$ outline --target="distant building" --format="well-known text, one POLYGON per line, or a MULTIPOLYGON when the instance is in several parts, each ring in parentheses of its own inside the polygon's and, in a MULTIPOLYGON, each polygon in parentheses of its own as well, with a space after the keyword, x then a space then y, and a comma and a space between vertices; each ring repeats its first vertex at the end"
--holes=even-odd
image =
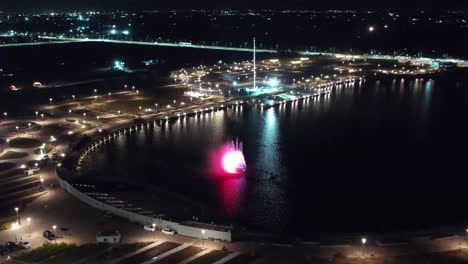
POLYGON ((96 242, 99 243, 104 243, 113 244, 120 243, 121 239, 121 235, 119 231, 115 230, 109 230, 107 231, 103 231, 98 233, 96 237, 96 242))
POLYGON ((434 68, 439 69, 449 69, 456 68, 458 63, 450 62, 432 61, 431 64, 434 68))

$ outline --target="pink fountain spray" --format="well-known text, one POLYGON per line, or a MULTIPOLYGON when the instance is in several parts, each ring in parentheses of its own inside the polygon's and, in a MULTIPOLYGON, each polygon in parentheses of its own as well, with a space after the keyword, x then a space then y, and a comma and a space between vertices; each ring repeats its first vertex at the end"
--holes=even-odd
POLYGON ((243 147, 241 142, 237 139, 234 141, 230 141, 222 146, 222 147, 213 153, 213 166, 215 174, 220 176, 227 177, 240 177, 244 175, 247 169, 246 162, 243 153, 243 147))
POLYGON ((241 142, 236 139, 236 141, 231 141, 228 146, 222 157, 222 167, 225 172, 229 174, 244 174, 247 168, 245 160, 243 153, 243 146, 241 142))

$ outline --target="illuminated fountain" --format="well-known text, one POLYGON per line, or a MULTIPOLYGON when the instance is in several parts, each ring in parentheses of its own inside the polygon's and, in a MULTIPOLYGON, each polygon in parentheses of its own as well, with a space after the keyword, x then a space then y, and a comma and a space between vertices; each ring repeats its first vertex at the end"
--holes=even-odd
POLYGON ((228 176, 242 176, 246 173, 247 167, 246 162, 243 153, 243 148, 242 143, 236 140, 225 144, 215 153, 213 163, 217 175, 228 176))
POLYGON ((237 141, 231 141, 228 147, 227 146, 227 151, 223 154, 222 159, 222 167, 225 172, 229 174, 236 174, 245 173, 247 167, 243 153, 243 148, 242 143, 236 140, 237 141))

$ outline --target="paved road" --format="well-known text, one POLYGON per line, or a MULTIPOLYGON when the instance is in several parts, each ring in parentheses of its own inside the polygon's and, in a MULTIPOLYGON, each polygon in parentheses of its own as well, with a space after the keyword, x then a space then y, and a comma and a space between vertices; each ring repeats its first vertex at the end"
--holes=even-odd
MULTIPOLYGON (((4 47, 27 46, 70 43, 83 42, 100 42, 120 44, 143 45, 185 48, 206 49, 227 51, 250 52, 254 52, 253 48, 230 47, 210 45, 184 44, 179 43, 159 42, 136 41, 128 40, 99 39, 81 38, 70 38, 42 36, 37 36, 41 39, 48 40, 51 42, 46 41, 25 43, 14 43, 0 44, 0 48, 4 47)), ((392 60, 405 61, 412 60, 410 61, 430 62, 435 60, 443 62, 454 62, 464 66, 468 65, 468 61, 459 59, 429 58, 419 58, 407 56, 398 56, 367 54, 352 54, 340 53, 318 52, 314 52, 299 50, 293 50, 292 53, 308 56, 330 56, 340 58, 367 59, 392 60)), ((275 54, 280 52, 279 50, 269 49, 256 49, 256 53, 268 53, 275 54)))

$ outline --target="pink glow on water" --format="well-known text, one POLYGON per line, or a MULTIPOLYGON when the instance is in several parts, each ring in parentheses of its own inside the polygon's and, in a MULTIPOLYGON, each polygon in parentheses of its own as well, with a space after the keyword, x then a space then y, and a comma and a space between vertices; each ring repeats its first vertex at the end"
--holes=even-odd
POLYGON ((243 147, 241 143, 232 141, 223 145, 211 153, 211 167, 213 171, 213 176, 221 181, 218 182, 219 200, 220 204, 221 204, 225 214, 232 216, 237 215, 244 196, 244 190, 246 170, 247 168, 245 159, 243 153, 243 147))
POLYGON ((219 187, 220 195, 220 201, 225 214, 231 216, 235 216, 239 213, 243 199, 244 195, 245 183, 246 179, 243 177, 239 178, 230 178, 225 180, 220 183, 220 189, 219 187))

